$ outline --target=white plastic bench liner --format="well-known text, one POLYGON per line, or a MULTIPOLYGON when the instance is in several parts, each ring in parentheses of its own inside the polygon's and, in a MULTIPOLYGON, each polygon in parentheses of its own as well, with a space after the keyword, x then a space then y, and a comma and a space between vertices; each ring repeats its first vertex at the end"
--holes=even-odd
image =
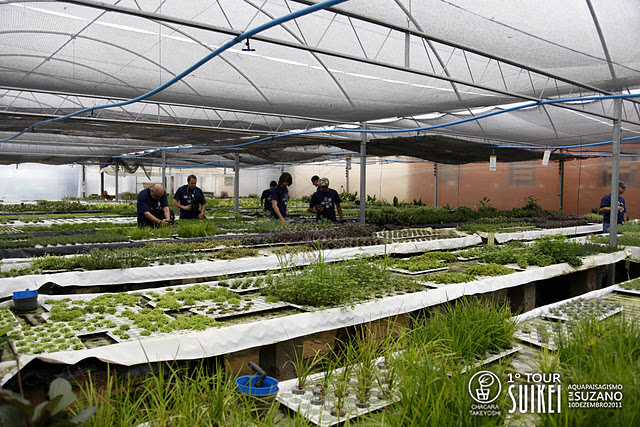
MULTIPOLYGON (((92 356, 106 362, 123 365, 133 365, 150 362, 178 360, 191 360, 221 355, 301 337, 312 334, 360 324, 417 310, 449 301, 465 295, 488 293, 603 265, 607 265, 623 260, 628 256, 626 250, 610 254, 602 254, 586 257, 582 266, 573 267, 566 263, 534 268, 504 276, 487 278, 473 282, 455 284, 442 288, 389 297, 348 307, 333 308, 244 324, 239 324, 197 332, 146 339, 136 342, 128 342, 84 350, 66 351, 36 356, 40 359, 49 363, 73 364, 92 356)), ((20 357, 21 366, 27 364, 34 356, 20 357)), ((522 316, 528 316, 537 313, 537 309, 522 316)), ((74 298, 90 297, 86 295, 74 298)), ((595 291, 606 293, 607 290, 595 291)))
MULTIPOLYGON (((275 255, 229 260, 217 260, 213 261, 201 260, 193 263, 135 268, 56 273, 45 275, 31 275, 0 279, 0 298, 11 296, 13 292, 28 289, 35 290, 49 281, 62 286, 105 286, 126 283, 140 283, 167 280, 194 278, 259 271, 280 268, 282 260, 298 265, 306 265, 316 260, 317 252, 311 253, 279 257, 275 255)), ((398 243, 363 247, 325 250, 322 255, 324 260, 329 262, 348 259, 364 255, 383 255, 387 253, 408 253, 429 250, 441 250, 459 248, 481 244, 481 238, 475 235, 465 237, 419 242, 398 243)))
MULTIPOLYGON (((591 225, 567 227, 561 228, 538 230, 523 231, 506 233, 496 233, 494 238, 497 243, 504 243, 513 240, 531 240, 545 236, 560 235, 574 235, 598 232, 602 230, 602 224, 595 224, 591 225)), ((489 233, 483 232, 477 233, 487 240, 489 233)))

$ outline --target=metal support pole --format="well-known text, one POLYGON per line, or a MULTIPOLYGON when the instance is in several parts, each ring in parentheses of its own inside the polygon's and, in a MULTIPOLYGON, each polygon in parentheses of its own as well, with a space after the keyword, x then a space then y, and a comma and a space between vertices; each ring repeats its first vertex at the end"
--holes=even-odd
POLYGON ((562 212, 564 208, 564 179, 565 165, 565 161, 561 159, 559 162, 559 190, 558 194, 559 198, 559 211, 562 212))
POLYGON ((614 114, 616 118, 614 122, 612 153, 612 164, 611 187, 611 202, 610 233, 609 242, 612 246, 617 244, 617 226, 619 189, 618 189, 620 165, 620 161, 621 143, 620 139, 621 135, 621 121, 622 99, 614 99, 614 114))
POLYGON ((166 180, 166 151, 164 150, 162 150, 162 165, 161 172, 162 176, 161 181, 163 186, 166 190, 167 185, 166 180))
POLYGON ((438 207, 438 164, 434 162, 434 207, 438 207))
MULTIPOLYGON (((363 224, 365 223, 366 195, 366 145, 368 137, 366 132, 363 131, 360 146, 360 211, 359 222, 363 224)), ((361 126, 363 130, 367 129, 367 122, 361 122, 361 126)))
POLYGON ((118 201, 119 201, 119 168, 117 162, 115 165, 115 200, 118 201))
POLYGON ((349 170, 351 166, 351 158, 349 157, 347 157, 345 170, 346 178, 346 193, 349 193, 349 170))
POLYGON ((405 67, 409 68, 410 66, 410 44, 411 40, 410 37, 411 37, 409 32, 405 32, 405 42, 404 57, 405 67))
POLYGON ((101 171, 100 174, 100 197, 101 199, 104 194, 104 171, 101 171))
POLYGON ((240 161, 240 157, 239 153, 235 153, 235 163, 234 174, 235 172, 234 181, 234 210, 237 214, 239 211, 239 183, 240 161))
POLYGON ((85 165, 82 165, 81 168, 81 198, 86 198, 86 170, 85 165))

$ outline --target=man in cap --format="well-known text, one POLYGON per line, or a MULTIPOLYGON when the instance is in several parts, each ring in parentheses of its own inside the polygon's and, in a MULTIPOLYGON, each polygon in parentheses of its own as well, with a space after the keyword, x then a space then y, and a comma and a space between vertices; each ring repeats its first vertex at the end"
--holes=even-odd
POLYGON ((309 208, 306 210, 309 212, 318 214, 318 217, 322 217, 334 222, 337 221, 335 209, 336 207, 341 221, 343 220, 343 215, 340 203, 340 197, 336 190, 329 188, 329 180, 326 178, 321 178, 318 183, 319 185, 319 190, 314 193, 311 197, 309 208))
MULTIPOLYGON (((602 198, 599 209, 603 216, 603 232, 605 233, 609 232, 610 226, 610 221, 612 216, 611 209, 611 192, 602 198)), ((625 199, 621 196, 624 192, 627 186, 624 182, 620 181, 618 188, 619 192, 618 201, 618 207, 617 224, 623 224, 627 210, 626 205, 625 199)))

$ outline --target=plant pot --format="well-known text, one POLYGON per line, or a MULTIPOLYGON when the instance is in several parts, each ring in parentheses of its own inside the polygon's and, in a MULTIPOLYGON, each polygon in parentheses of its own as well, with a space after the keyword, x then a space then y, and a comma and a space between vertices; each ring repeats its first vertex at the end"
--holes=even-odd
POLYGON ((310 402, 313 405, 322 405, 325 403, 325 399, 326 400, 324 395, 315 395, 311 397, 310 402))
POLYGON ((296 386, 291 389, 291 393, 295 395, 303 395, 306 393, 306 389, 307 388, 303 387, 296 386))
POLYGON ((16 311, 32 311, 37 309, 38 305, 38 290, 26 290, 24 291, 19 291, 13 292, 13 297, 14 307, 16 311))
POLYGON ((346 411, 345 410, 341 408, 338 411, 338 408, 334 406, 334 407, 331 408, 330 413, 333 416, 338 418, 346 415, 346 411))
POLYGON ((355 403, 356 407, 361 408, 365 408, 370 406, 370 404, 368 401, 368 400, 363 402, 359 399, 356 399, 355 403))

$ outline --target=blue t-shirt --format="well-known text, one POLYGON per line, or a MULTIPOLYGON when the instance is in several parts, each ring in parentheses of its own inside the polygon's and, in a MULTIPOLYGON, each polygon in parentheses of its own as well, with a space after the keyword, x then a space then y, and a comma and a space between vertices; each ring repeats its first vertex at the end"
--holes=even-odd
POLYGON ((168 207, 168 202, 166 192, 159 198, 155 200, 151 197, 149 188, 143 190, 138 194, 137 203, 137 219, 139 223, 147 221, 146 217, 144 216, 144 212, 150 212, 154 216, 160 219, 164 219, 163 207, 168 207))
POLYGON ((336 190, 328 189, 328 192, 317 191, 311 196, 310 207, 317 211, 321 205, 323 209, 318 215, 332 221, 337 221, 335 209, 335 205, 340 205, 340 197, 336 190))
POLYGON ((174 199, 182 206, 192 205, 191 210, 186 210, 180 209, 180 219, 197 219, 202 205, 206 204, 205 196, 200 188, 195 187, 193 191, 189 190, 188 185, 184 185, 179 187, 174 196, 174 199))
POLYGON ((266 189, 262 192, 261 199, 262 200, 264 200, 264 206, 266 211, 271 212, 272 210, 271 195, 272 190, 268 189, 266 189))
MULTIPOLYGON (((278 185, 273 188, 271 192, 271 201, 276 200, 278 208, 283 218, 287 216, 287 204, 289 199, 288 192, 288 188, 278 185)), ((274 211, 272 209, 271 214, 274 218, 278 218, 274 211)))
MULTIPOLYGON (((618 216, 617 220, 618 224, 622 224, 624 222, 624 218, 626 213, 626 204, 624 199, 620 195, 618 198, 618 206, 622 206, 624 208, 620 211, 618 211, 618 216)), ((600 208, 606 207, 610 207, 611 203, 611 194, 607 194, 601 199, 600 208)), ((610 212, 604 212, 603 215, 603 223, 610 223, 610 212)))

